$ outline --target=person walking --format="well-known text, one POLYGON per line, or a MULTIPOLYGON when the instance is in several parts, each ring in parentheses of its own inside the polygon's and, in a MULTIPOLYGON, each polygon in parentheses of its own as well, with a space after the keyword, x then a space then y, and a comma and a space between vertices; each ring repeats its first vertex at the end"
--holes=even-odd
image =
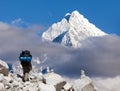
POLYGON ((19 59, 21 63, 23 70, 23 81, 26 82, 24 81, 29 81, 29 73, 32 69, 32 63, 31 65, 32 56, 29 50, 24 50, 26 51, 22 51, 20 54, 19 59))

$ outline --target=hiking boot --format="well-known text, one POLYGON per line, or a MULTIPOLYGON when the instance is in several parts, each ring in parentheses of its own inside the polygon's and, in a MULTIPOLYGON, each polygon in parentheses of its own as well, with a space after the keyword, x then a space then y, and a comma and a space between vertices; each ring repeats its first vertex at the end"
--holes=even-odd
POLYGON ((30 74, 26 73, 25 74, 23 77, 23 81, 26 82, 24 81, 29 81, 29 75, 30 74))

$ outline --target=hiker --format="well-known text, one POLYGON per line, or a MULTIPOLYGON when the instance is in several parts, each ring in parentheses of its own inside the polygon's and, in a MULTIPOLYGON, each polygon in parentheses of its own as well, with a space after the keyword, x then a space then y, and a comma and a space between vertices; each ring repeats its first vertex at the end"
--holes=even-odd
POLYGON ((21 63, 23 70, 23 79, 24 83, 25 81, 29 81, 29 73, 32 69, 32 63, 31 65, 32 56, 33 55, 31 55, 29 50, 24 50, 26 51, 22 51, 20 54, 19 59, 21 63))

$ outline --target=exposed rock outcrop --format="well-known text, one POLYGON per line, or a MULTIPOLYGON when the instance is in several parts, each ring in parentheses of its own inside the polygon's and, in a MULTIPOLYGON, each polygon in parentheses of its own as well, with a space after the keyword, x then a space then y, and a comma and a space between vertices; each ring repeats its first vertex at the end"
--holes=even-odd
MULTIPOLYGON (((7 74, 9 73, 6 74, 7 75, 9 76, 5 76, 5 74, 4 75, 2 71, 2 74, 0 74, 0 91, 97 91, 91 79, 87 76, 86 76, 84 71, 82 69, 80 79, 78 79, 74 82, 76 83, 70 83, 64 79, 61 75, 58 74, 53 72, 53 69, 52 71, 48 69, 47 68, 47 73, 45 74, 39 73, 35 73, 29 74, 29 81, 24 82, 23 83, 22 78, 20 74, 12 73, 7 74)), ((0 60, 2 67, 8 68, 7 64, 5 62, 1 61, 0 60)))
POLYGON ((0 61, 0 73, 6 76, 8 76, 9 72, 9 68, 6 62, 5 62, 1 60, 0 61))

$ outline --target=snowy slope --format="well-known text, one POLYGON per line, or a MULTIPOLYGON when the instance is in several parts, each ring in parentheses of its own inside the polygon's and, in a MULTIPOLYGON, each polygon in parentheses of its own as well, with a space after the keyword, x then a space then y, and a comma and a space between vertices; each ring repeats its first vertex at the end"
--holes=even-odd
POLYGON ((107 34, 105 33, 98 28, 93 24, 89 22, 86 18, 77 11, 76 10, 71 13, 72 14, 67 13, 63 19, 59 22, 58 23, 54 23, 50 28, 49 26, 49 29, 42 34, 42 39, 45 40, 46 40, 59 43, 63 45, 75 47, 76 48, 81 46, 82 45, 81 42, 82 41, 89 37, 103 36, 107 34))

